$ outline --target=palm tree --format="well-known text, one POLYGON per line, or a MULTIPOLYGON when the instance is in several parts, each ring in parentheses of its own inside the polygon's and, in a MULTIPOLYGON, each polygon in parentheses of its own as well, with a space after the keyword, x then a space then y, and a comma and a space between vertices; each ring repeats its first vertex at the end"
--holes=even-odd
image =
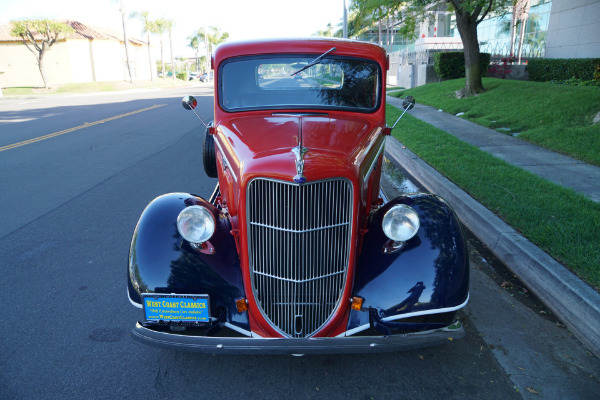
POLYGON ((135 11, 130 14, 130 18, 138 18, 142 23, 142 30, 144 34, 147 34, 147 41, 148 49, 150 78, 153 82, 154 71, 155 72, 152 64, 151 49, 151 34, 156 32, 155 23, 148 18, 149 14, 147 11, 143 11, 139 12, 135 11))
POLYGON ((209 28, 211 32, 207 34, 208 38, 208 41, 210 45, 210 49, 212 53, 212 51, 217 45, 226 41, 229 37, 229 33, 225 32, 221 33, 219 28, 212 26, 209 27, 209 28))
POLYGON ((199 50, 200 40, 199 35, 195 34, 193 35, 188 37, 187 39, 189 42, 187 46, 193 49, 195 54, 196 64, 196 72, 199 73, 199 50))
POLYGON ((205 28, 199 28, 195 35, 197 36, 199 41, 204 43, 205 51, 205 56, 204 54, 205 62, 205 69, 207 73, 207 75, 210 68, 210 64, 209 66, 208 61, 210 58, 210 53, 209 48, 208 37, 205 32, 205 28))
POLYGON ((518 61, 520 64, 522 52, 522 48, 524 39, 526 23, 529 16, 530 5, 530 0, 520 0, 517 2, 519 7, 518 11, 519 13, 518 18, 521 24, 520 28, 520 32, 518 52, 518 61))
POLYGON ((206 57, 207 63, 210 59, 210 55, 214 49, 217 45, 226 41, 229 37, 229 33, 225 32, 222 33, 219 28, 213 26, 209 26, 208 30, 201 28, 196 32, 194 36, 197 37, 199 42, 203 41, 205 42, 206 52, 207 52, 206 57))
POLYGON ((164 80, 165 76, 165 67, 163 53, 163 35, 167 30, 167 23, 165 19, 162 18, 157 20, 154 23, 156 28, 155 33, 159 34, 160 40, 161 65, 162 73, 162 77, 164 80))
POLYGON ((316 36, 323 37, 333 37, 334 35, 333 29, 334 29, 333 25, 330 23, 327 24, 327 29, 325 30, 318 30, 316 34, 316 36))
POLYGON ((165 27, 169 34, 170 57, 171 61, 172 73, 172 78, 174 82, 176 77, 175 74, 175 67, 173 55, 172 36, 172 28, 174 24, 173 20, 169 19, 165 19, 165 27))

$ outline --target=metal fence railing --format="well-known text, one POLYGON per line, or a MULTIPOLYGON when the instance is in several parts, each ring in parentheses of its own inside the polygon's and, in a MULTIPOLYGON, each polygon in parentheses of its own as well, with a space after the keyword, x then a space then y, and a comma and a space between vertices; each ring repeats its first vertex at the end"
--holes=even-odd
MULTIPOLYGON (((411 64, 415 65, 424 64, 434 64, 434 54, 438 52, 459 51, 463 49, 457 49, 455 45, 434 45, 428 49, 417 51, 401 51, 389 54, 393 63, 397 63, 401 65, 406 65, 411 64)), ((521 60, 516 60, 518 54, 514 54, 515 60, 512 64, 526 64, 529 59, 536 58, 543 58, 545 54, 545 42, 540 43, 524 43, 521 50, 521 60)), ((510 44, 488 44, 480 44, 480 52, 490 53, 492 63, 501 62, 502 59, 510 56, 510 44)), ((515 53, 519 50, 515 47, 515 53)))
MULTIPOLYGON (((515 46, 514 50, 515 64, 526 64, 528 59, 537 58, 543 58, 545 55, 545 42, 538 43, 536 42, 531 42, 529 43, 524 43, 521 49, 521 56, 519 61, 518 58, 518 46, 515 46)), ((500 62, 504 58, 511 56, 510 44, 480 44, 480 52, 491 53, 491 62, 500 62)))

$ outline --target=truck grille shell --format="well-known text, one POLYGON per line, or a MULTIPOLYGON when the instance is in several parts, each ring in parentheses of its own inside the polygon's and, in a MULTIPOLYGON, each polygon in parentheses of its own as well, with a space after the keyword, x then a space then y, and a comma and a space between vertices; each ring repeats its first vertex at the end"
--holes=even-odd
POLYGON ((352 226, 353 193, 351 181, 344 179, 335 179, 299 184, 262 178, 256 178, 247 185, 247 219, 250 272, 253 292, 258 306, 266 319, 284 336, 297 338, 311 336, 331 318, 340 303, 345 284, 349 261, 352 226))

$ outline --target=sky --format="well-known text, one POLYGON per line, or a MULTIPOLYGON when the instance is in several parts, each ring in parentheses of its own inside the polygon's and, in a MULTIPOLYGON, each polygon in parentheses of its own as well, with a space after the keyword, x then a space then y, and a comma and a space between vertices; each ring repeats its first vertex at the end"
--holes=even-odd
MULTIPOLYGON (((329 22, 337 29, 343 18, 344 0, 303 0, 299 1, 279 0, 193 0, 189 1, 149 0, 124 0, 128 16, 131 11, 148 11, 150 19, 167 18, 174 21, 173 34, 173 44, 175 56, 193 57, 193 51, 187 45, 187 38, 200 28, 215 26, 222 32, 228 32, 231 40, 285 37, 307 37, 327 28, 329 22)), ((70 19, 83 23, 112 29, 122 32, 122 25, 118 0, 0 0, 0 24, 21 19, 70 19)), ((142 34, 140 23, 134 19, 127 19, 127 34, 145 41, 147 37, 142 34)), ((350 0, 345 0, 348 5, 350 0)))

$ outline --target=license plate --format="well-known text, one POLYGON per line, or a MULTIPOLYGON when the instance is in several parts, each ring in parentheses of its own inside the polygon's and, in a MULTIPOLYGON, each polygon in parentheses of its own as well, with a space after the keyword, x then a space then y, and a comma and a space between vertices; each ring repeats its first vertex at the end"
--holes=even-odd
POLYGON ((209 295, 203 295, 142 294, 143 300, 143 308, 146 321, 157 321, 186 323, 208 323, 210 318, 209 305, 209 295))

